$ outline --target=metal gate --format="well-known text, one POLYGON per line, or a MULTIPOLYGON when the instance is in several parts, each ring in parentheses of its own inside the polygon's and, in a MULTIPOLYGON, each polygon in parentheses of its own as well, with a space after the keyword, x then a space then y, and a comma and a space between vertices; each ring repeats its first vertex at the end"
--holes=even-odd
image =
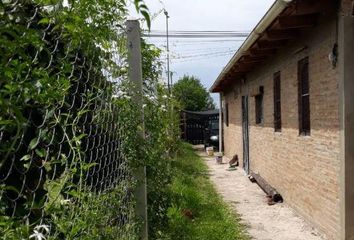
POLYGON ((189 120, 187 124, 187 129, 186 134, 188 142, 189 142, 195 145, 200 144, 204 144, 204 138, 205 140, 204 134, 205 126, 203 122, 195 119, 191 119, 193 120, 189 120))
POLYGON ((243 142, 243 167, 247 174, 249 174, 249 126, 248 107, 248 96, 242 96, 242 122, 243 142))
POLYGON ((188 142, 195 145, 200 144, 209 145, 210 140, 210 136, 214 135, 218 135, 219 131, 219 110, 210 110, 208 111, 199 112, 187 111, 183 111, 181 117, 181 128, 182 138, 188 142))

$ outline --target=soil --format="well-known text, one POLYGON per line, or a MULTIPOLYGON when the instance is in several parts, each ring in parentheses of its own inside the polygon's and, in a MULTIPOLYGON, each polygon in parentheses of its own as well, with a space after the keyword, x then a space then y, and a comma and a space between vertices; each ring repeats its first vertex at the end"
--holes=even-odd
POLYGON ((257 184, 250 181, 241 167, 237 167, 236 171, 227 171, 228 168, 227 159, 223 159, 224 164, 217 164, 214 157, 207 157, 205 153, 198 151, 210 169, 210 177, 217 190, 224 200, 241 218, 242 223, 248 227, 248 233, 253 239, 260 240, 324 240, 326 238, 320 234, 303 219, 292 210, 286 203, 286 198, 284 203, 279 203, 269 206, 267 202, 266 194, 260 188, 257 184))

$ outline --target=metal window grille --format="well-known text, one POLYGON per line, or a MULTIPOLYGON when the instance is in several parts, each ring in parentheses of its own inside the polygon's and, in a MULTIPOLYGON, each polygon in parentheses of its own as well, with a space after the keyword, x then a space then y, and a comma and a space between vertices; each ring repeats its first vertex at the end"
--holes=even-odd
POLYGON ((261 93, 255 96, 255 116, 256 124, 262 124, 263 122, 263 87, 259 88, 262 89, 261 93))
POLYGON ((309 61, 308 57, 306 57, 298 62, 298 100, 299 122, 299 134, 302 135, 310 135, 311 128, 310 123, 310 97, 309 74, 309 61))
POLYGON ((278 72, 274 74, 274 128, 275 132, 281 132, 282 127, 281 116, 281 76, 280 72, 278 72))
POLYGON ((225 105, 225 123, 228 128, 229 125, 229 105, 227 102, 225 105))

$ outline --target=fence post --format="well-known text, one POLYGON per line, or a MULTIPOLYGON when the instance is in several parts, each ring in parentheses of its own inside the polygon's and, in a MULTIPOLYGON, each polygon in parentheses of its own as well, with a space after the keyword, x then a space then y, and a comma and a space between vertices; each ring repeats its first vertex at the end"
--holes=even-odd
MULTIPOLYGON (((141 120, 143 124, 142 96, 143 92, 142 69, 141 42, 139 20, 129 20, 126 22, 127 36, 128 52, 129 74, 129 78, 132 85, 133 98, 137 105, 138 109, 141 109, 141 120)), ((146 166, 141 166, 137 168, 136 176, 138 184, 135 194, 137 203, 136 210, 138 216, 143 222, 140 234, 142 240, 147 240, 148 238, 147 208, 146 170, 146 166)), ((139 134, 144 135, 143 130, 140 130, 139 134)))

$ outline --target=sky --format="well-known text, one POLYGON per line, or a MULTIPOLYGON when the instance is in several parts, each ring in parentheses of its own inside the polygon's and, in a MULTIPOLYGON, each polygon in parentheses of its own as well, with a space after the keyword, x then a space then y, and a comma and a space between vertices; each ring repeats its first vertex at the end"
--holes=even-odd
MULTIPOLYGON (((170 31, 232 31, 251 32, 274 2, 274 0, 221 0, 217 1, 213 0, 144 0, 150 11, 153 17, 151 27, 152 31, 158 30, 162 31, 166 31, 166 19, 162 10, 165 9, 170 17, 168 22, 170 31)), ((246 38, 189 39, 170 38, 169 42, 170 48, 170 70, 173 74, 172 80, 175 82, 184 75, 193 75, 200 79, 203 85, 208 89, 210 88, 222 70, 246 38)), ((146 40, 165 50, 166 48, 166 38, 150 38, 146 40)), ((132 5, 130 8, 130 18, 137 18, 138 16, 132 5)), ((217 106, 219 102, 218 94, 211 94, 217 106)), ((162 59, 166 63, 165 51, 162 59)))

